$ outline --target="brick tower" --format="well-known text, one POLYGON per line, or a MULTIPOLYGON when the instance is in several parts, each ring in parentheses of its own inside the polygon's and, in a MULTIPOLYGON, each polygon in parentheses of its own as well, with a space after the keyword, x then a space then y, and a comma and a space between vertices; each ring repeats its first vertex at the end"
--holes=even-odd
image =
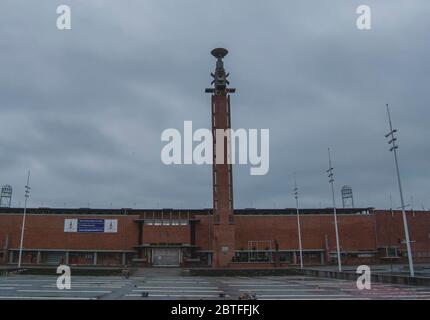
POLYGON ((212 117, 213 151, 213 209, 212 248, 213 252, 212 267, 226 267, 231 262, 235 252, 235 230, 233 212, 233 192, 232 169, 231 161, 229 161, 231 147, 230 144, 230 137, 227 135, 219 136, 220 129, 225 130, 231 128, 230 109, 230 93, 234 93, 235 89, 227 87, 229 83, 222 59, 227 55, 228 51, 222 48, 213 49, 211 54, 217 59, 215 73, 210 73, 214 79, 212 82, 213 88, 206 89, 206 93, 212 93, 211 99, 212 117))

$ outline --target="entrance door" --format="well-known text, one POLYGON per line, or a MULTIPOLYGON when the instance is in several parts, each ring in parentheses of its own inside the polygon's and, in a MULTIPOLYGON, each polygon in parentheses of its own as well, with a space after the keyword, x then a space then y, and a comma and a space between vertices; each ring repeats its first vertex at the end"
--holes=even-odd
POLYGON ((152 260, 153 266, 179 266, 180 264, 180 249, 164 248, 158 248, 152 250, 152 260))
POLYGON ((66 263, 65 258, 65 254, 62 252, 54 252, 50 251, 52 252, 46 252, 45 254, 45 258, 46 256, 45 262, 51 264, 55 264, 66 263))

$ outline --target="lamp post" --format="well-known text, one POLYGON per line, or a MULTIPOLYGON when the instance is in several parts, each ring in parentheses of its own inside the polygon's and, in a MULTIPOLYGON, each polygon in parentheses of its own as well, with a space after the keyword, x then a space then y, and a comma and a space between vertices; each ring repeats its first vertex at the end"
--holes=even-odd
POLYGON ((26 218, 27 202, 29 197, 30 191, 29 181, 30 177, 30 171, 28 171, 27 182, 26 186, 25 187, 25 197, 24 208, 22 224, 21 229, 20 248, 19 251, 18 268, 22 267, 21 266, 22 254, 23 247, 24 233, 26 218))
POLYGON ((329 168, 327 171, 330 185, 331 185, 332 197, 333 208, 334 218, 335 229, 336 241, 337 251, 338 269, 340 273, 342 270, 341 257, 339 240, 339 236, 337 218, 334 189, 334 178, 333 169, 332 165, 331 160, 330 148, 328 148, 328 152, 329 168))
POLYGON ((386 104, 389 126, 390 132, 385 135, 385 137, 390 139, 387 143, 391 145, 390 151, 393 152, 395 164, 398 185, 400 197, 402 213, 403 223, 404 227, 405 239, 407 250, 410 275, 410 276, 414 278, 414 269, 412 255, 411 247, 410 243, 411 243, 409 236, 408 224, 406 215, 405 208, 403 193, 401 181, 399 170, 397 155, 397 151, 398 146, 396 143, 397 139, 394 134, 397 132, 397 129, 393 129, 392 124, 391 117, 388 104, 386 104))

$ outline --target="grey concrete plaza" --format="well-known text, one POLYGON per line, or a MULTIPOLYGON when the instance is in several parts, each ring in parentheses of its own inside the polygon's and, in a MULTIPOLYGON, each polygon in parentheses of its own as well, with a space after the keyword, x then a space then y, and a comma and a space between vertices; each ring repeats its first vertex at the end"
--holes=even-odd
POLYGON ((23 299, 47 299, 51 300, 66 299, 86 300, 91 299, 162 299, 189 299, 193 300, 210 299, 229 299, 236 300, 244 292, 256 294, 257 300, 271 299, 275 300, 286 299, 323 299, 328 300, 375 299, 430 299, 430 287, 418 287, 377 283, 372 283, 370 290, 358 290, 354 281, 294 276, 235 277, 197 277, 181 276, 179 269, 144 269, 128 279, 124 279, 117 276, 102 276, 98 277, 74 276, 72 269, 71 289, 59 290, 56 285, 57 276, 16 275, 0 277, 0 300, 23 299), (148 296, 144 297, 146 292, 148 296))

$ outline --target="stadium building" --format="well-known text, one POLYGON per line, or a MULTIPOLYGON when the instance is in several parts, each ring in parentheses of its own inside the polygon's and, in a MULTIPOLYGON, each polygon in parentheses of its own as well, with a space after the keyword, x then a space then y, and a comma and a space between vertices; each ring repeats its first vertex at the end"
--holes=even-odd
MULTIPOLYGON (((213 265, 214 253, 214 241, 213 236, 214 222, 212 210, 184 210, 172 209, 150 210, 126 209, 69 209, 37 208, 27 210, 22 259, 22 264, 43 265, 65 263, 71 265, 115 266, 124 265, 149 266, 173 266, 200 267, 213 265)), ((235 239, 232 258, 222 267, 281 267, 299 264, 299 247, 296 209, 235 209, 234 214, 235 239)), ((342 262, 346 264, 401 263, 407 262, 401 211, 375 210, 371 208, 347 209, 338 208, 338 221, 342 262)), ((332 209, 302 209, 300 217, 304 265, 319 265, 336 264, 336 244, 332 209)), ((16 264, 18 260, 23 208, 0 208, 0 261, 4 264, 16 264)), ((407 214, 414 262, 430 262, 430 211, 409 211, 407 214)))

